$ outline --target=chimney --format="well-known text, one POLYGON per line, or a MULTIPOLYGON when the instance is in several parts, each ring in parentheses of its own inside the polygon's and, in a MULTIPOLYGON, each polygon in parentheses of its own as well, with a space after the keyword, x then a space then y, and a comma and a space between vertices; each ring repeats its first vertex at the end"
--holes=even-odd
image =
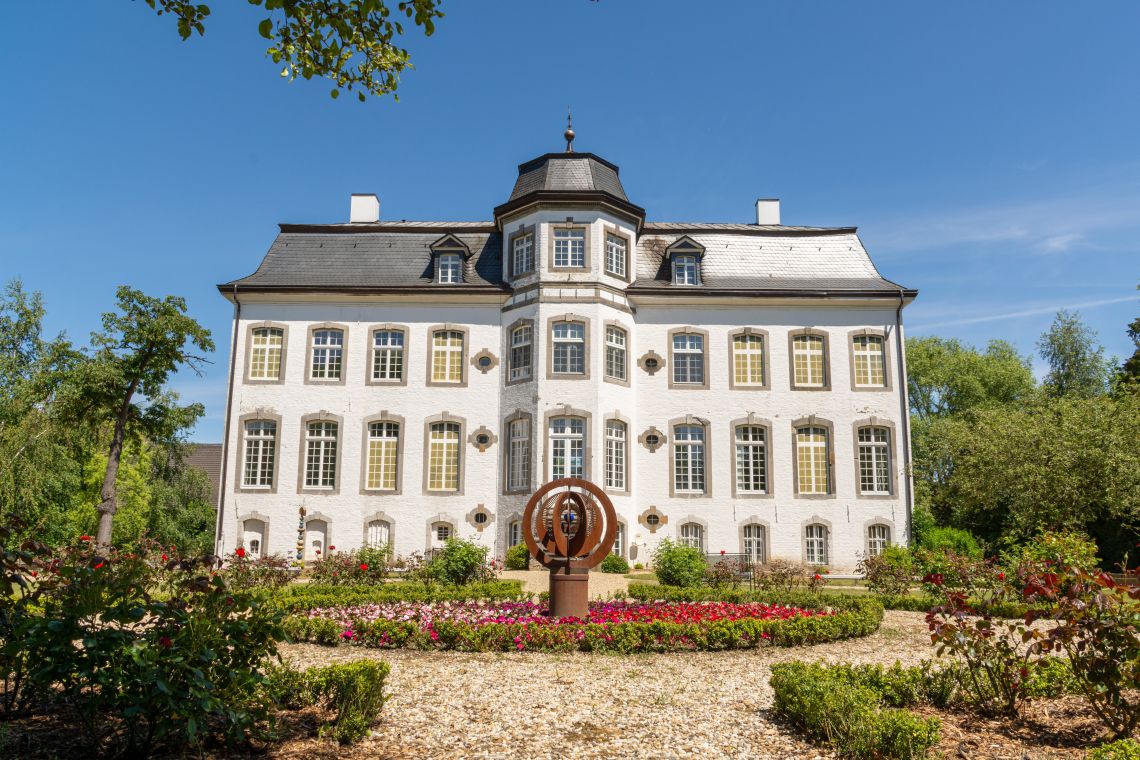
POLYGON ((780 203, 779 199, 773 198, 756 200, 756 225, 780 225, 780 203))
POLYGON ((350 214, 350 223, 367 223, 380 221, 380 203, 378 197, 374 194, 359 194, 353 193, 351 197, 350 214))

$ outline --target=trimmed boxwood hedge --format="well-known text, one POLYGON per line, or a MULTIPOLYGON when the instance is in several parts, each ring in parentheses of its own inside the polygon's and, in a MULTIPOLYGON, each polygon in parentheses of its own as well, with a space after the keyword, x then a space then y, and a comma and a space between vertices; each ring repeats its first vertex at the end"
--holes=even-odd
POLYGON ((402 602, 420 602, 490 600, 512 600, 526 597, 522 590, 522 582, 518 580, 497 580, 492 582, 471 584, 463 586, 425 585, 417 583, 401 582, 371 586, 334 586, 307 584, 295 584, 268 594, 270 601, 285 612, 301 612, 319 608, 402 602))

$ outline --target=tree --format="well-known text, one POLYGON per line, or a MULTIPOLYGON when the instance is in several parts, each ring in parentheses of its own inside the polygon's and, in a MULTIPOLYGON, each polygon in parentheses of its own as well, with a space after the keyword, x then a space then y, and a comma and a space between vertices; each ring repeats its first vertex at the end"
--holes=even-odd
POLYGON ((912 414, 920 420, 931 420, 937 417, 946 417, 987 404, 1009 404, 1026 399, 1035 392, 1035 382, 1028 359, 1019 355, 1011 344, 1000 340, 992 340, 983 353, 954 339, 928 337, 907 339, 908 391, 912 414))
POLYGON ((183 364, 198 373, 205 359, 190 352, 194 348, 206 352, 213 350, 214 344, 208 331, 187 315, 184 298, 169 296, 161 299, 148 296, 127 286, 120 286, 117 291, 118 311, 103 314, 103 330, 92 335, 93 355, 83 368, 81 384, 87 404, 87 422, 93 425, 108 424, 111 428, 106 465, 97 510, 99 514, 97 540, 100 546, 110 546, 117 503, 116 481, 125 443, 129 437, 144 437, 152 441, 165 442, 176 440, 204 411, 201 404, 178 406, 177 395, 164 388, 170 375, 183 364))
POLYGON ((1127 329, 1127 333, 1129 337, 1133 342, 1135 349, 1133 355, 1124 362, 1119 371, 1118 376, 1121 381, 1128 382, 1140 382, 1140 317, 1130 323, 1127 329))
POLYGON ((1037 344, 1041 357, 1048 362, 1050 370, 1044 381, 1045 392, 1054 397, 1073 396, 1087 398, 1105 393, 1108 389, 1111 369, 1104 356, 1104 348, 1096 344, 1096 333, 1081 321, 1079 313, 1062 310, 1057 313, 1051 328, 1041 336, 1037 344))
MULTIPOLYGON (((265 8, 269 15, 258 24, 258 32, 271 43, 265 54, 282 67, 280 76, 292 81, 299 77, 308 80, 315 76, 328 78, 336 83, 329 95, 337 99, 342 88, 349 91, 359 88, 358 99, 363 103, 367 93, 378 96, 396 92, 401 72, 412 67, 408 51, 392 42, 395 37, 404 34, 404 26, 390 7, 392 0, 247 0, 250 4, 265 8)), ((179 36, 186 41, 193 33, 204 36, 206 19, 212 14, 209 5, 183 0, 145 0, 159 15, 168 14, 176 18, 179 36)), ((438 8, 443 0, 397 0, 394 10, 424 29, 425 36, 433 35, 435 19, 444 17, 438 8)))

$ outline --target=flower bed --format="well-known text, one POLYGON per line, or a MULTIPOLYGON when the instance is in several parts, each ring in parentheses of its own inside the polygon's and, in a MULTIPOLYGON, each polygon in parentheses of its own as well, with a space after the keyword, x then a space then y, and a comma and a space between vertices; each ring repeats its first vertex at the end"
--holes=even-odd
POLYGON ((745 602, 594 602, 587 619, 547 617, 544 605, 526 601, 500 602, 457 602, 376 604, 318 609, 286 619, 285 627, 292 640, 332 645, 343 643, 383 648, 451 649, 463 651, 604 651, 617 652, 746 649, 768 644, 785 645, 820 642, 860 634, 853 631, 853 613, 821 605, 805 608, 775 603, 745 602))

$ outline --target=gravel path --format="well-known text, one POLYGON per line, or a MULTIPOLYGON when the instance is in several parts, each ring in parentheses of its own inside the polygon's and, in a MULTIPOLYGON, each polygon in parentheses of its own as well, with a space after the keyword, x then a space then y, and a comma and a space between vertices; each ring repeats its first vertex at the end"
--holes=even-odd
MULTIPOLYGON (((802 741, 774 723, 769 713, 773 694, 768 685, 770 663, 796 659, 836 662, 917 662, 932 655, 922 614, 888 611, 880 632, 865 638, 810 647, 625 656, 583 654, 384 651, 352 647, 327 648, 314 645, 286 645, 282 653, 298 667, 369 658, 385 659, 393 666, 388 690, 393 696, 373 737, 352 748, 337 749, 336 757, 445 758, 671 758, 675 757, 832 758, 828 752, 802 741)), ((294 755, 299 748, 282 748, 278 756, 294 755)))

